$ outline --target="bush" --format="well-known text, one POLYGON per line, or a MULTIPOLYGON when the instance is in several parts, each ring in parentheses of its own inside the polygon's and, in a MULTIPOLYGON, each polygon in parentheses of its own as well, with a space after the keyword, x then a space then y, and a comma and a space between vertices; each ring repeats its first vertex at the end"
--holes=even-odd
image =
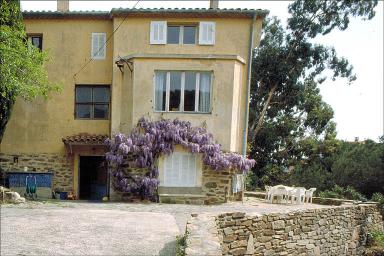
POLYGON ((323 198, 335 198, 353 200, 363 201, 367 201, 367 199, 360 193, 353 188, 354 187, 349 186, 345 188, 344 188, 340 186, 336 185, 330 190, 326 190, 319 193, 319 196, 323 198))
POLYGON ((384 211, 384 195, 380 193, 376 192, 378 193, 374 193, 372 196, 371 200, 379 203, 379 207, 384 211))
POLYGON ((176 236, 176 256, 185 256, 186 243, 186 239, 187 235, 186 234, 181 236, 176 236))

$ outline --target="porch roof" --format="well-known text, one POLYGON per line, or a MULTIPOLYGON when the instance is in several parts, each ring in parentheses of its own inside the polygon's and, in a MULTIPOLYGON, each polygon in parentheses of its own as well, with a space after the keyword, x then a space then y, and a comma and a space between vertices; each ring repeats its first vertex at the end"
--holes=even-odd
POLYGON ((104 145, 105 140, 110 137, 106 135, 95 134, 83 133, 78 133, 80 134, 76 134, 62 138, 63 143, 67 145, 104 145))

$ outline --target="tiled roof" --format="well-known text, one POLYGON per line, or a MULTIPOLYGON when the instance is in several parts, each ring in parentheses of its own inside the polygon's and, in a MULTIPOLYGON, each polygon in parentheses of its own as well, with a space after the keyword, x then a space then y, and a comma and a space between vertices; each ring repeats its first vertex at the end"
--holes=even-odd
POLYGON ((97 18, 105 18, 109 19, 115 16, 128 15, 126 14, 135 15, 150 15, 173 14, 180 14, 184 15, 186 14, 198 16, 199 15, 212 15, 217 17, 224 16, 240 16, 250 17, 255 14, 258 16, 262 17, 266 16, 269 12, 268 10, 256 9, 243 9, 239 8, 235 9, 231 8, 232 9, 222 8, 224 9, 200 8, 114 8, 110 11, 69 11, 65 12, 53 11, 24 11, 22 15, 26 18, 80 18, 84 17, 97 18))
POLYGON ((62 141, 66 144, 70 145, 71 144, 75 144, 80 145, 78 144, 89 145, 104 145, 105 140, 109 137, 106 135, 100 135, 84 133, 80 133, 78 134, 77 134, 69 136, 62 138, 62 141))

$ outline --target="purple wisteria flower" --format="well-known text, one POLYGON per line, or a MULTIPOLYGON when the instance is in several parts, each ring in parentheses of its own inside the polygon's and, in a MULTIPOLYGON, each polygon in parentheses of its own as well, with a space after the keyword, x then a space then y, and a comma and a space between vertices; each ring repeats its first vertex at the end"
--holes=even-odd
POLYGON ((250 170, 255 164, 254 159, 248 159, 239 154, 231 152, 225 154, 221 149, 221 145, 214 142, 212 134, 208 133, 204 127, 192 127, 191 123, 187 121, 176 120, 161 120, 152 122, 142 118, 138 122, 137 127, 133 130, 129 136, 119 133, 114 136, 112 140, 108 138, 105 142, 109 149, 106 155, 110 170, 114 178, 113 185, 117 191, 129 193, 140 196, 144 199, 154 199, 158 184, 159 183, 157 179, 158 173, 157 167, 155 163, 159 156, 163 154, 168 155, 172 153, 175 145, 180 145, 187 149, 192 153, 201 153, 203 156, 203 163, 210 168, 214 170, 219 170, 234 169, 244 173, 250 170), (150 171, 143 176, 139 177, 134 177, 127 175, 122 171, 123 159, 131 154, 135 159, 133 167, 145 168, 150 171))

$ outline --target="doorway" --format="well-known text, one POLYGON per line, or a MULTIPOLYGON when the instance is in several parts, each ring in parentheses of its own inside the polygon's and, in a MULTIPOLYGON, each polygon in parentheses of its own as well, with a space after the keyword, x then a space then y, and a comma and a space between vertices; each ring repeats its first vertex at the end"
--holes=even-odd
POLYGON ((102 198, 108 195, 108 173, 104 156, 80 156, 79 177, 79 199, 86 200, 102 200, 102 198))

